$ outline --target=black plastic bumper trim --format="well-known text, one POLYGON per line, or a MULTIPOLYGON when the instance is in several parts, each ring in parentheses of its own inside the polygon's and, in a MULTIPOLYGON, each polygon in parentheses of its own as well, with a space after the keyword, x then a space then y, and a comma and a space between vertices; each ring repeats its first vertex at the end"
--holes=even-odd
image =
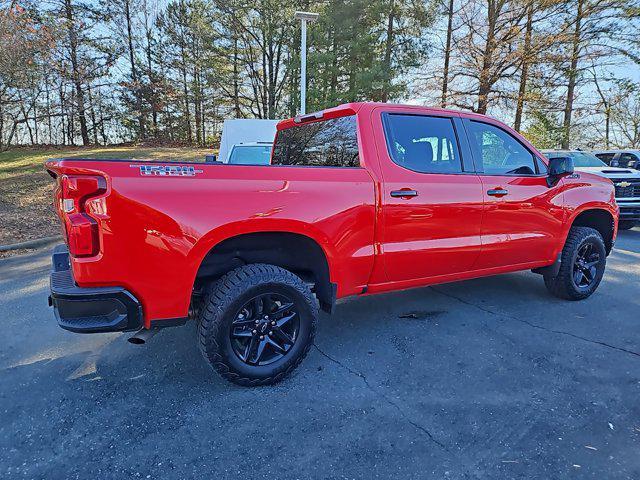
POLYGON ((330 294, 329 302, 320 301, 320 308, 328 314, 332 314, 334 311, 336 303, 337 291, 337 284, 332 282, 328 285, 330 286, 329 296, 330 294))
POLYGON ((620 218, 626 220, 640 220, 640 204, 630 205, 628 206, 623 203, 618 203, 620 210, 620 218))
POLYGON ((180 318, 159 319, 151 320, 151 328, 160 328, 171 327, 182 326, 186 324, 190 317, 178 317, 180 318))
POLYGON ((75 283, 69 261, 69 252, 65 245, 59 245, 54 250, 52 257, 53 268, 50 277, 50 286, 51 294, 49 300, 50 304, 54 309, 54 314, 61 328, 78 333, 88 333, 134 331, 140 329, 143 324, 142 308, 135 296, 122 287, 100 287, 86 288, 78 287, 75 283))
POLYGON ((560 270, 562 254, 560 253, 553 264, 543 267, 535 268, 531 270, 534 273, 554 277, 558 275, 560 270))

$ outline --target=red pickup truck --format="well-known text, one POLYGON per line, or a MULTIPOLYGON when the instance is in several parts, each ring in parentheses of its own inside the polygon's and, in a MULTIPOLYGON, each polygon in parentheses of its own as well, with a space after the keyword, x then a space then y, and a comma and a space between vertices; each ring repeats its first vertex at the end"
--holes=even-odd
POLYGON ((547 159, 522 137, 502 123, 482 115, 422 107, 369 103, 354 103, 280 122, 269 166, 75 159, 47 161, 46 169, 56 180, 55 202, 67 242, 54 250, 50 302, 61 327, 75 332, 138 331, 137 341, 162 327, 184 324, 189 318, 197 318, 199 347, 212 365, 224 378, 243 385, 267 384, 280 380, 298 365, 311 347, 320 309, 331 313, 338 298, 372 294, 528 269, 542 275, 551 294, 573 301, 589 297, 598 287, 617 233, 618 212, 612 182, 599 176, 575 172, 570 158, 547 159))

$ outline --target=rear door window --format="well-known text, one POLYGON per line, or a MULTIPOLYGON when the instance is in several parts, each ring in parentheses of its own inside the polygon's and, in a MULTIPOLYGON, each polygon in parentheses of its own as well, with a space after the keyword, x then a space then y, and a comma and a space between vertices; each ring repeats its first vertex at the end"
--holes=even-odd
POLYGON ((385 119, 385 133, 390 157, 396 164, 410 170, 422 173, 446 173, 453 174, 462 172, 462 164, 455 131, 452 119, 447 117, 440 117, 404 114, 386 114, 385 119))
POLYGON ((314 166, 327 167, 360 167, 357 133, 356 119, 354 115, 304 124, 285 129, 278 132, 276 139, 271 164, 276 165, 314 166))

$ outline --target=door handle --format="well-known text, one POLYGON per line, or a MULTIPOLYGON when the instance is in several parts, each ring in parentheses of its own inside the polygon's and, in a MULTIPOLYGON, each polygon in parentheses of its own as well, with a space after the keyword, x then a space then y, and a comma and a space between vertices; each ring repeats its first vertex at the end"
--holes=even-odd
POLYGON ((487 195, 497 197, 502 197, 508 195, 508 190, 501 188, 494 188, 496 189, 491 189, 487 191, 487 195))
POLYGON ((398 198, 406 198, 418 196, 418 192, 416 190, 406 189, 400 189, 402 190, 398 190, 392 191, 390 193, 391 197, 398 198))

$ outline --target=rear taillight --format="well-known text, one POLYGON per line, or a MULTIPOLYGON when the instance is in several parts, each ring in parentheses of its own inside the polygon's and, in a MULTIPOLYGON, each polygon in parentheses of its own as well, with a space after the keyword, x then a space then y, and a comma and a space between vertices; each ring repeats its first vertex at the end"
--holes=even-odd
POLYGON ((105 178, 96 176, 80 176, 64 175, 59 178, 59 187, 58 194, 59 207, 65 226, 70 254, 75 257, 85 257, 98 255, 99 249, 99 224, 91 215, 92 212, 88 208, 87 202, 105 193, 107 189, 105 178))
POLYGON ((68 216, 69 221, 67 225, 68 243, 70 254, 76 257, 80 257, 93 256, 97 254, 99 250, 99 244, 98 225, 96 221, 85 213, 75 213, 68 216))

